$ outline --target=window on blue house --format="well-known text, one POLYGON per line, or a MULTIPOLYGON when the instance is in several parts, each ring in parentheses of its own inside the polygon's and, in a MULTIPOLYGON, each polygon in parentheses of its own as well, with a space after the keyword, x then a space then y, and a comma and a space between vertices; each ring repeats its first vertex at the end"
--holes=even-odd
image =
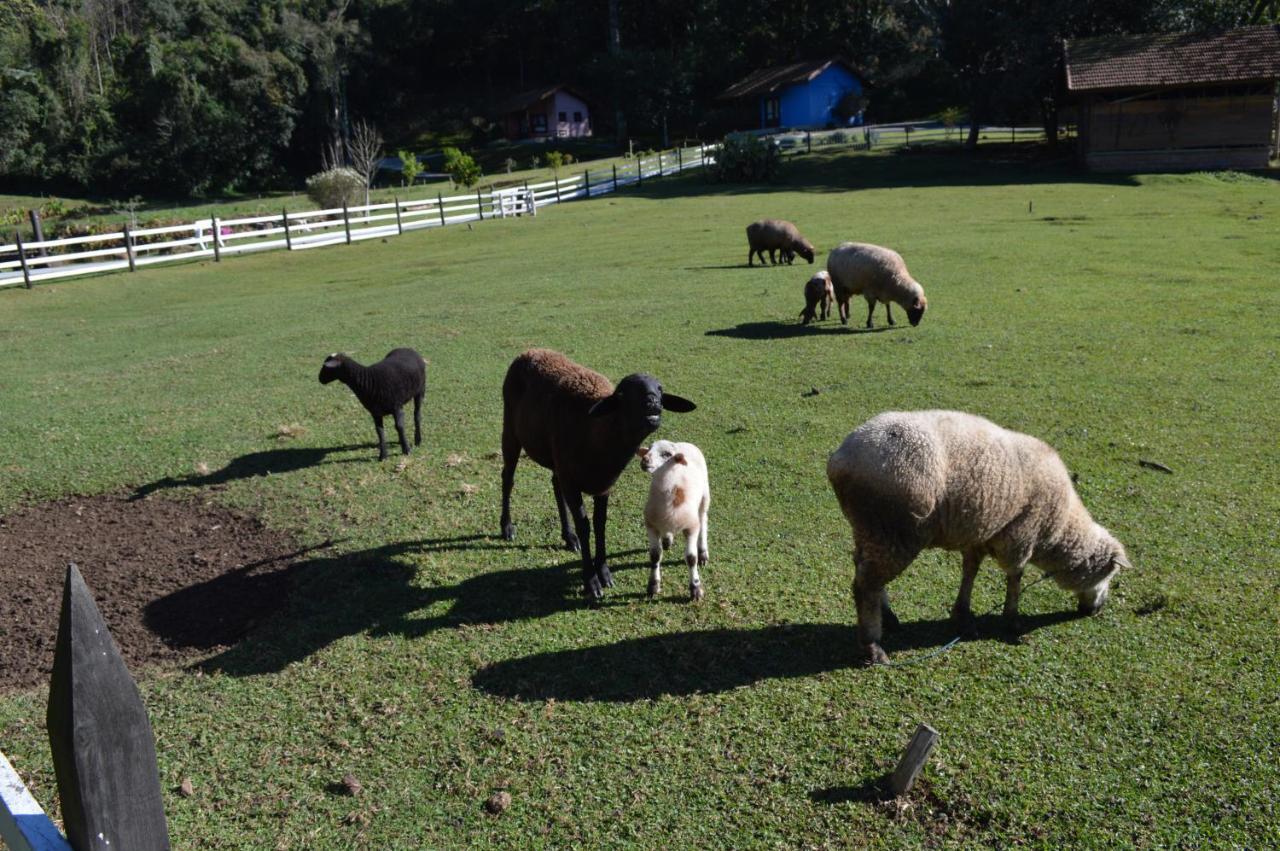
POLYGON ((583 119, 581 111, 574 111, 573 116, 573 121, 576 123, 581 123, 583 119))

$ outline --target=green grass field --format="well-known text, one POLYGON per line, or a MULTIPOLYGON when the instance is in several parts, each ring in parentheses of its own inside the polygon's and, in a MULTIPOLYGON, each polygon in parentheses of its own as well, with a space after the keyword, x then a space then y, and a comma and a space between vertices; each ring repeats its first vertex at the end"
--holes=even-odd
MULTIPOLYGON (((655 847, 702 848, 946 845, 1271 846, 1280 843, 1279 448, 1280 182, 1232 174, 1106 178, 954 157, 819 154, 789 163, 785 183, 761 188, 708 186, 693 176, 511 219, 299 254, 280 252, 1 292, 0 510, 54 496, 126 490, 246 459, 273 475, 229 478, 212 499, 255 512, 307 545, 339 542, 301 568, 289 610, 237 647, 197 669, 140 673, 154 729, 175 848, 655 847), (1068 619, 1075 599, 1045 582, 1024 593, 1020 639, 981 618, 981 638, 914 666, 854 667, 851 535, 825 479, 825 459, 851 429, 881 410, 960 407, 1046 439, 1061 452, 1091 513, 1125 543, 1135 566, 1115 581, 1110 605, 1096 619, 1068 619), (706 601, 686 603, 684 568, 668 562, 664 599, 648 603, 641 508, 649 479, 632 467, 616 486, 608 534, 617 584, 600 611, 582 606, 577 560, 560 549, 547 472, 524 461, 516 475, 516 542, 498 539, 500 383, 511 358, 531 345, 554 347, 613 378, 644 369, 700 408, 665 418, 659 436, 696 442, 709 460, 713 492, 706 601), (796 324, 809 266, 746 269, 744 225, 765 215, 793 219, 823 251, 848 238, 897 248, 930 296, 921 326, 862 334, 859 303, 851 327, 796 324), (369 419, 346 388, 316 383, 321 358, 339 348, 369 362, 396 345, 414 345, 430 359, 425 441, 404 469, 376 461, 369 419), (917 791, 898 805, 864 800, 922 720, 942 736, 917 791), (498 788, 513 795, 510 810, 494 818, 481 805, 498 788), (365 786, 357 799, 330 790, 349 771, 365 786), (306 429, 291 443, 276 439, 282 423, 306 429), (1171 466, 1172 476, 1138 466, 1141 457, 1171 466), (197 787, 190 799, 174 791, 184 776, 197 787)), ((890 587, 904 627, 884 642, 895 661, 922 658, 947 641, 960 557, 931 550, 890 587)), ((51 807, 54 787, 40 691, 0 697, 0 746, 51 807)), ((1004 580, 989 563, 974 588, 976 612, 1001 600, 1004 580)))

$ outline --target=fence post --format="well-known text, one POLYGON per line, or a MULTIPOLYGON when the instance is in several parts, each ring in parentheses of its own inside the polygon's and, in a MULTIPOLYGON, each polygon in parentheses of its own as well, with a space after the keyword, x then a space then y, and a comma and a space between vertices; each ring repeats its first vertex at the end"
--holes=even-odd
POLYGON ((66 833, 72 847, 80 849, 110 848, 167 851, 170 847, 164 812, 152 729, 140 694, 77 567, 72 563, 67 569, 50 686, 46 722, 66 833))
POLYGON ((682 173, 682 151, 679 147, 676 149, 677 157, 677 174, 682 173))
POLYGON ((637 186, 643 186, 643 156, 636 159, 637 165, 637 186))
POLYGON ((136 271, 135 261, 134 244, 129 222, 125 221, 123 230, 125 239, 126 254, 130 273, 136 271))
POLYGON ((618 192, 617 167, 616 163, 612 163, 612 175, 613 191, 618 192))
POLYGON ((286 244, 287 250, 292 250, 291 230, 290 231, 287 207, 282 208, 282 220, 285 233, 286 244))
POLYGON ((211 219, 211 226, 213 239, 215 262, 220 262, 220 223, 219 218, 215 217, 211 219))
POLYGON ((346 241, 346 244, 350 245, 352 240, 351 236, 349 216, 348 205, 344 200, 343 205, 343 218, 346 241))
POLYGON ((441 192, 437 192, 437 197, 438 209, 441 227, 446 226, 446 221, 442 196, 441 192))
POLYGON ((477 206, 478 216, 480 220, 484 220, 483 211, 483 203, 481 193, 481 191, 478 186, 476 194, 477 196, 477 206))
POLYGON ((584 189, 585 197, 589 199, 590 197, 590 192, 589 169, 584 172, 584 189))
POLYGON ((555 184, 555 188, 556 200, 558 204, 561 200, 560 193, 560 186, 558 180, 558 173, 553 175, 553 179, 555 184))
MULTIPOLYGON (((38 243, 44 241, 41 217, 37 209, 31 208, 29 211, 29 216, 32 226, 34 241, 38 243)), ((48 256, 46 248, 42 246, 38 250, 39 256, 44 257, 48 256)))
POLYGON ((31 282, 29 268, 26 260, 25 251, 20 233, 15 231, 16 244, 18 249, 19 258, 23 274, 25 288, 30 289, 32 285, 31 282))
POLYGON ((664 176, 664 169, 662 152, 658 151, 659 177, 664 176))
POLYGON ((811 136, 811 131, 806 130, 806 145, 807 149, 806 153, 811 155, 812 151, 811 136))
POLYGON ((393 199, 395 207, 398 235, 403 235, 403 229, 401 215, 401 208, 399 203, 398 196, 393 195, 393 199))

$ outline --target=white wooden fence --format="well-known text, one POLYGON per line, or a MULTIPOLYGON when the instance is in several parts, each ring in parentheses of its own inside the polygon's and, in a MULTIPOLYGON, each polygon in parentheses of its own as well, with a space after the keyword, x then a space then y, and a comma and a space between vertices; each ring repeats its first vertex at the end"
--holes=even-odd
POLYGON ((562 179, 469 193, 358 206, 223 219, 217 217, 180 225, 131 229, 127 224, 117 232, 25 243, 18 235, 14 243, 0 245, 0 287, 24 285, 63 278, 137 268, 157 264, 211 257, 216 261, 234 254, 280 249, 295 251, 403 234, 408 231, 535 213, 544 206, 574 199, 595 197, 651 179, 705 166, 714 161, 712 148, 700 146, 661 152, 607 168, 592 169, 562 179))

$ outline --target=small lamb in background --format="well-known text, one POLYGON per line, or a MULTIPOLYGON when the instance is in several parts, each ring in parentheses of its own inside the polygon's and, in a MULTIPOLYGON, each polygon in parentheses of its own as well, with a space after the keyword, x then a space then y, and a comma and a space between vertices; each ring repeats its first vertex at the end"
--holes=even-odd
POLYGON ((710 497, 708 473, 704 456, 692 443, 658 440, 650 448, 640 447, 636 452, 642 469, 652 475, 649 495, 644 511, 645 526, 648 538, 651 573, 648 589, 649 598, 657 597, 661 591, 661 571, 660 566, 662 551, 673 545, 676 532, 685 534, 685 560, 691 571, 690 596, 695 602, 704 598, 704 590, 698 570, 708 563, 707 519, 710 497))
POLYGON ((824 320, 828 319, 835 298, 833 285, 828 271, 820 271, 809 279, 804 286, 805 308, 800 312, 800 317, 806 325, 815 319, 818 307, 821 306, 820 318, 824 320))
POLYGON ((326 385, 337 379, 347 385, 373 417, 379 444, 379 460, 386 460, 387 452, 383 422, 385 416, 392 414, 403 454, 408 455, 411 451, 405 435, 402 406, 412 398, 414 406, 415 445, 421 445, 421 410, 426 384, 426 362, 413 348, 397 348, 388 353, 382 361, 368 366, 362 365, 344 353, 334 353, 327 357, 319 374, 319 382, 326 385))
POLYGON ((1131 566, 1123 546, 1109 531, 1094 521, 1074 489, 1069 472, 1054 449, 1037 438, 1003 428, 982 417, 956 411, 884 412, 855 429, 829 458, 826 473, 840 505, 853 530, 858 638, 865 661, 874 664, 888 661, 879 644, 882 618, 891 629, 896 623, 884 586, 905 570, 925 548, 939 548, 963 553, 962 581, 952 614, 958 628, 970 635, 975 627, 970 602, 973 581, 985 556, 992 555, 1006 575, 1005 618, 1016 618, 1023 572, 1028 563, 1036 564, 1060 587, 1076 595, 1079 614, 1092 615, 1104 606, 1115 573, 1131 566))

